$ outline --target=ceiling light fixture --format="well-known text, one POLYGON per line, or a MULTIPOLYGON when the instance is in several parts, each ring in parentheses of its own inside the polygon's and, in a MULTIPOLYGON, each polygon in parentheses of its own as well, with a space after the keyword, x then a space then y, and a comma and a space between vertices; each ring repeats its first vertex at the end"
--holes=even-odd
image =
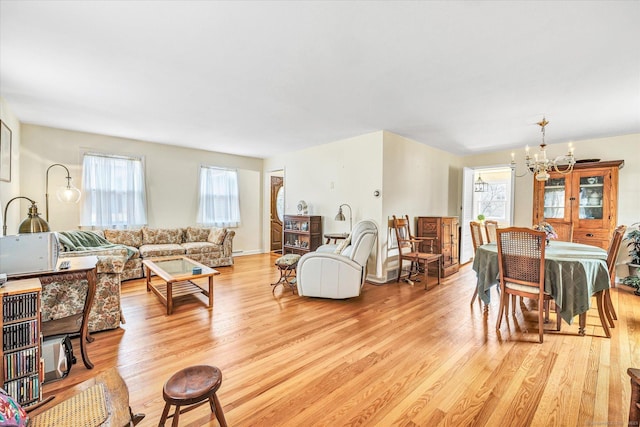
MULTIPOLYGON (((555 171, 561 174, 567 174, 572 172, 575 161, 572 144, 569 142, 569 151, 567 155, 558 156, 554 159, 548 159, 546 154, 545 127, 549 122, 543 117, 542 121, 536 123, 541 127, 542 137, 542 141, 540 145, 540 152, 533 155, 533 159, 530 155, 528 144, 526 147, 525 163, 528 170, 534 174, 536 180, 541 181, 547 181, 550 177, 549 172, 555 171), (559 169, 559 164, 565 168, 559 169)), ((511 167, 514 171, 516 167, 515 153, 511 152, 511 167)), ((523 176, 527 173, 525 173, 518 176, 523 176)))
POLYGON ((479 174, 477 179, 474 184, 474 192, 487 192, 489 184, 486 181, 482 180, 481 175, 479 174))

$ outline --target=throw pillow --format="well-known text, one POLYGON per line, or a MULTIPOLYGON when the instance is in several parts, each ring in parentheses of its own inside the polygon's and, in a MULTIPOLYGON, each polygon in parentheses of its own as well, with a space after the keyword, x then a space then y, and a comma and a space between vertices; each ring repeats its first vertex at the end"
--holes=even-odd
POLYGON ((183 232, 181 228, 173 229, 152 229, 147 227, 143 227, 142 230, 143 244, 178 244, 182 243, 182 238, 183 232))
POLYGON ((14 398, 7 394, 4 390, 0 388, 0 426, 13 426, 22 427, 28 425, 29 419, 27 414, 14 398))
POLYGON ((226 234, 226 230, 225 228, 221 228, 213 227, 210 232, 207 241, 218 245, 222 245, 224 241, 226 234))
POLYGON ((339 254, 341 254, 344 249, 348 246, 350 245, 351 239, 351 235, 350 235, 345 239, 344 239, 340 242, 336 248, 334 253, 339 254))
POLYGON ((210 232, 209 228, 191 227, 187 227, 185 235, 185 242, 207 242, 210 232))
POLYGON ((110 242, 114 244, 118 244, 130 246, 134 247, 138 247, 142 245, 142 229, 128 229, 124 230, 114 229, 108 229, 104 231, 104 235, 106 239, 110 242))

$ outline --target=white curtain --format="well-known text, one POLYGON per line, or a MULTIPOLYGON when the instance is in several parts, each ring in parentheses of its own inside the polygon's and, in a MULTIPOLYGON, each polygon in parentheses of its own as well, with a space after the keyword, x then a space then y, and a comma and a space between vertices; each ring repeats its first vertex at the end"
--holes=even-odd
POLYGON ((141 158, 136 158, 95 154, 85 154, 83 158, 83 172, 82 176, 83 188, 83 201, 81 211, 81 225, 85 227, 137 228, 147 224, 145 186, 143 162, 141 158))
POLYGON ((206 166, 201 166, 200 171, 200 193, 197 223, 203 226, 230 227, 237 227, 240 222, 239 195, 237 171, 206 166))

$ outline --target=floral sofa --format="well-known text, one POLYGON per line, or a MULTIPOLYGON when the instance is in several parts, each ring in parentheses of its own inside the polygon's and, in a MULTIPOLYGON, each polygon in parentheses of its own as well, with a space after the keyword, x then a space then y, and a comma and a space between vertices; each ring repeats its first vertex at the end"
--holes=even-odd
POLYGON ((60 233, 72 237, 81 233, 92 233, 97 236, 96 241, 103 240, 105 244, 96 244, 96 246, 78 246, 61 244, 61 257, 65 257, 72 253, 78 253, 82 255, 106 255, 123 256, 126 260, 121 276, 121 280, 135 279, 144 277, 142 260, 147 258, 176 255, 184 255, 194 260, 210 267, 228 266, 233 265, 232 246, 235 231, 222 228, 207 228, 195 227, 164 229, 156 229, 144 227, 139 229, 127 230, 118 230, 112 229, 89 231, 75 231, 60 233))
MULTIPOLYGON (((96 292, 90 313, 88 326, 90 332, 94 332, 117 328, 124 320, 121 309, 120 288, 121 281, 120 276, 124 268, 126 258, 122 256, 101 256, 97 256, 98 260, 96 265, 97 277, 96 292)), ((41 318, 43 322, 66 317, 83 312, 88 283, 86 279, 78 279, 76 275, 62 272, 58 274, 45 276, 40 279, 42 283, 41 318)), ((85 256, 86 254, 78 252, 68 254, 68 256, 85 256)))

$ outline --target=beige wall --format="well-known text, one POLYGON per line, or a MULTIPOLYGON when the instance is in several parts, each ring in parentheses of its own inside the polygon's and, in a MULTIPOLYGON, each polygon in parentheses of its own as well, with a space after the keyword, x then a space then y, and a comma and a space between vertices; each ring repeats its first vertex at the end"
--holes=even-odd
MULTIPOLYGON (((0 97, 0 119, 11 131, 11 182, 0 181, 0 225, 4 222, 3 216, 6 205, 13 197, 24 196, 32 199, 37 195, 29 195, 20 191, 20 151, 21 141, 20 122, 3 98, 0 97)), ((29 203, 25 200, 16 200, 10 206, 7 213, 7 222, 8 230, 17 230, 20 223, 26 216, 29 203)))
MULTIPOLYGON (((640 134, 632 134, 605 138, 585 140, 573 142, 576 159, 625 160, 624 166, 619 172, 618 211, 617 224, 629 225, 640 222, 640 134)), ((526 176, 516 179, 514 221, 516 225, 529 226, 532 222, 533 198, 533 177, 528 173, 526 176)), ((510 161, 510 150, 480 155, 468 156, 463 159, 465 166, 473 167, 480 166, 505 164, 510 161)), ((629 274, 625 264, 629 259, 624 241, 618 260, 617 277, 624 277, 629 274)), ((567 144, 550 144, 547 149, 550 157, 566 154, 567 144)), ((524 154, 524 149, 515 152, 517 161, 519 160, 517 171, 521 175, 524 171, 523 162, 524 154)), ((537 147, 532 147, 533 152, 537 151, 537 147)))
MULTIPOLYGON (((295 214, 297 200, 304 199, 309 205, 311 214, 323 216, 323 232, 343 232, 348 230, 348 224, 334 221, 340 203, 349 203, 353 209, 353 222, 370 218, 379 226, 379 235, 376 261, 369 265, 369 281, 387 281, 387 270, 397 268, 394 263, 388 265, 387 258, 397 256, 387 248, 388 232, 387 221, 390 216, 408 214, 412 217, 420 215, 457 215, 461 161, 459 157, 386 131, 380 131, 281 155, 265 160, 265 171, 285 169, 286 213, 295 214), (375 190, 382 192, 379 198, 372 195, 375 190)), ((265 228, 267 232, 268 212, 265 212, 265 228)))
MULTIPOLYGON (((63 163, 69 168, 77 186, 81 185, 81 153, 87 149, 118 154, 144 155, 147 174, 149 225, 153 227, 174 227, 192 225, 196 221, 198 168, 201 163, 239 169, 242 224, 237 230, 234 250, 250 253, 269 251, 269 202, 269 174, 283 169, 285 178, 285 212, 296 215, 297 200, 307 200, 311 214, 323 216, 323 232, 343 232, 348 230, 348 223, 334 221, 339 204, 348 203, 353 209, 353 222, 370 218, 380 227, 376 264, 369 266, 370 280, 384 281, 395 272, 394 253, 387 246, 388 235, 387 220, 392 215, 460 215, 462 167, 507 165, 510 160, 510 151, 460 157, 386 131, 379 131, 302 150, 281 154, 264 160, 113 137, 18 123, 19 121, 1 98, 1 119, 9 124, 13 132, 13 171, 11 183, 0 182, 0 202, 3 206, 12 197, 23 195, 36 200, 44 217, 45 171, 52 163, 63 163), (375 190, 382 192, 380 198, 373 195, 375 190)), ((639 221, 640 203, 640 134, 574 142, 577 158, 624 159, 626 164, 620 173, 619 223, 629 224, 639 221)), ((55 187, 64 183, 64 169, 54 167, 50 172, 50 222, 53 230, 74 229, 79 224, 79 205, 65 205, 55 198, 55 187)), ((533 183, 530 174, 516 179, 514 219, 517 225, 531 224, 533 183)), ((14 203, 8 215, 9 233, 14 233, 29 204, 14 203)), ((552 144, 547 148, 551 156, 566 153, 566 144, 552 144)), ((518 150, 515 155, 521 161, 525 150, 518 150)))
MULTIPOLYGON (((630 224, 640 221, 640 156, 640 134, 633 134, 606 138, 579 141, 573 142, 576 159, 625 160, 625 165, 619 172, 618 224, 630 224)), ((528 226, 532 223, 533 197, 533 179, 530 173, 522 177, 516 178, 514 224, 528 226)), ((464 166, 472 167, 500 165, 506 165, 510 162, 512 150, 463 157, 464 166)), ((550 144, 547 149, 550 157, 566 154, 568 144, 550 144)), ((517 173, 521 174, 525 172, 523 161, 524 157, 524 149, 514 151, 518 162, 517 173)), ((532 147, 532 153, 536 151, 538 147, 532 147)))
MULTIPOLYGON (((386 131, 384 135, 383 194, 383 221, 390 219, 393 215, 400 216, 408 215, 412 222, 412 233, 416 233, 414 218, 420 216, 459 216, 459 190, 462 170, 460 157, 386 131)), ((381 238, 381 246, 383 254, 383 268, 386 280, 395 279, 397 271, 397 248, 389 244, 392 230, 386 229, 381 238)))
MULTIPOLYGON (((23 124, 22 129, 21 162, 21 193, 34 195, 39 202, 40 210, 44 212, 44 203, 46 170, 51 164, 61 163, 68 167, 76 187, 81 187, 81 156, 84 151, 102 152, 116 154, 144 156, 146 176, 148 211, 148 222, 150 227, 185 227, 196 223, 198 197, 198 183, 199 165, 204 164, 239 169, 241 225, 235 229, 234 251, 242 251, 246 253, 257 253, 262 251, 261 206, 260 190, 262 186, 262 159, 244 157, 101 135, 23 124)), ((55 188, 66 183, 64 168, 54 167, 49 171, 49 220, 52 230, 67 230, 78 228, 80 213, 80 204, 64 204, 55 198, 55 188)))
MULTIPOLYGON (((382 132, 375 132, 314 147, 304 150, 281 154, 265 160, 264 171, 284 170, 285 182, 285 214, 297 214, 296 206, 299 199, 308 202, 310 215, 323 215, 323 232, 349 232, 348 215, 345 210, 346 222, 339 222, 334 220, 340 204, 347 203, 352 207, 354 224, 363 218, 376 220, 380 217, 381 199, 373 196, 374 189, 381 190, 382 180, 380 172, 382 168, 382 132)), ((270 219, 265 215, 265 225, 270 219)))

